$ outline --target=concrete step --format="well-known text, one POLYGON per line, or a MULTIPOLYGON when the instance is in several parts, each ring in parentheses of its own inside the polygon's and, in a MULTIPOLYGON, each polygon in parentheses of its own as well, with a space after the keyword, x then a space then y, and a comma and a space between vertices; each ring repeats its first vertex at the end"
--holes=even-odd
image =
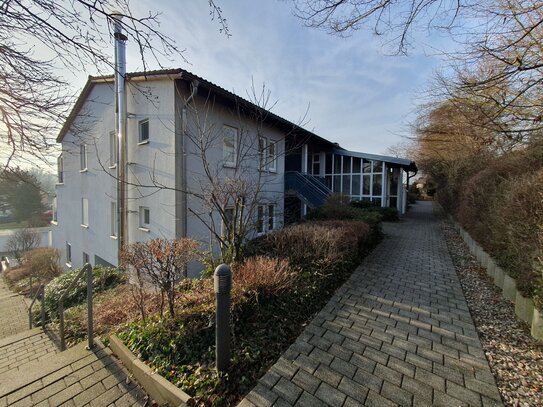
POLYGON ((0 374, 9 371, 24 370, 27 363, 41 360, 59 352, 58 340, 49 332, 44 331, 40 328, 33 328, 35 329, 25 331, 0 340, 0 374))
POLYGON ((140 406, 147 404, 148 399, 144 391, 131 379, 119 360, 114 357, 109 349, 100 342, 96 340, 96 346, 90 351, 85 348, 85 343, 78 344, 64 352, 49 355, 41 359, 24 364, 24 369, 9 371, 0 374, 0 407, 9 406, 140 406))

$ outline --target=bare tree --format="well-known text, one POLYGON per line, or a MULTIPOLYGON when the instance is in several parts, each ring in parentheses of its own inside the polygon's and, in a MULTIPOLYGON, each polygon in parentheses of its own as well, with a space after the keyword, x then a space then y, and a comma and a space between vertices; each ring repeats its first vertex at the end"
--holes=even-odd
POLYGON ((401 1, 377 0, 293 0, 295 15, 302 19, 306 26, 323 29, 332 34, 346 35, 363 28, 370 28, 377 36, 387 36, 396 48, 398 53, 405 53, 409 48, 411 37, 411 32, 421 27, 427 29, 450 30, 471 4, 471 0, 405 0, 401 1))
MULTIPOLYGON (((68 83, 59 72, 63 68, 73 72, 82 71, 100 73, 113 71, 113 62, 109 51, 111 47, 111 19, 121 19, 124 32, 139 50, 143 70, 146 71, 150 63, 156 63, 161 66, 161 61, 166 58, 182 56, 182 51, 171 38, 160 31, 158 25, 159 14, 154 12, 139 16, 133 13, 128 0, 65 1, 61 0, 0 0, 0 158, 5 168, 27 159, 48 161, 56 143, 54 139, 65 120, 74 100, 68 83)), ((228 27, 220 9, 213 0, 209 0, 211 17, 217 19, 223 32, 228 35, 228 27)))
POLYGON ((41 241, 41 237, 40 233, 34 230, 27 228, 22 229, 18 229, 8 240, 6 244, 6 248, 8 252, 12 253, 12 254, 21 265, 22 263, 24 254, 30 250, 34 249, 38 247, 41 241))
MULTIPOLYGON (((269 130, 273 128, 271 110, 275 103, 271 101, 271 93, 264 85, 258 90, 253 84, 249 96, 250 102, 243 100, 236 100, 229 114, 237 120, 236 128, 225 127, 213 118, 217 112, 212 94, 201 104, 192 104, 188 106, 190 121, 184 132, 189 142, 187 149, 199 162, 199 168, 191 176, 196 186, 186 192, 200 204, 188 208, 190 213, 202 222, 210 233, 210 251, 219 246, 219 262, 227 263, 238 262, 243 258, 243 248, 247 240, 267 228, 262 222, 274 222, 273 217, 279 217, 280 213, 263 213, 270 210, 278 211, 279 205, 273 200, 282 187, 282 177, 277 177, 276 168, 279 157, 285 155, 288 147, 284 142, 297 126, 270 137, 269 130), (222 145, 231 142, 229 154, 222 145)), ((214 267, 213 259, 210 259, 211 266, 214 267)))
MULTIPOLYGON (((132 266, 137 272, 141 288, 141 279, 147 279, 161 292, 161 299, 160 314, 163 315, 165 298, 167 298, 169 311, 171 316, 175 316, 175 309, 176 285, 184 275, 187 265, 198 257, 197 250, 200 244, 194 240, 186 238, 176 240, 156 239, 145 242, 139 242, 131 244, 124 248, 122 254, 123 266, 132 266)), ((144 305, 139 308, 144 310, 144 305)))

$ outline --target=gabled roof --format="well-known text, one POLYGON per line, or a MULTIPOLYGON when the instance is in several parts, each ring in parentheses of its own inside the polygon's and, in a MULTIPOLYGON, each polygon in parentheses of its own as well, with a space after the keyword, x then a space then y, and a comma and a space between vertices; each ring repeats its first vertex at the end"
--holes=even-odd
MULTIPOLYGON (((133 81, 162 80, 162 79, 173 80, 183 79, 189 81, 197 80, 199 82, 198 89, 205 88, 214 93, 222 96, 231 101, 239 104, 254 111, 258 111, 264 115, 266 121, 291 129, 292 132, 317 142, 329 145, 336 154, 349 155, 374 160, 379 160, 400 165, 408 171, 416 171, 417 167, 413 161, 392 157, 348 151, 342 148, 337 144, 319 136, 257 105, 207 80, 181 68, 175 69, 168 69, 140 72, 126 73, 126 81, 133 81)), ((79 113, 84 103, 95 85, 101 83, 113 83, 114 79, 114 75, 107 75, 103 76, 89 76, 87 81, 68 117, 57 137, 56 141, 61 142, 79 113)))

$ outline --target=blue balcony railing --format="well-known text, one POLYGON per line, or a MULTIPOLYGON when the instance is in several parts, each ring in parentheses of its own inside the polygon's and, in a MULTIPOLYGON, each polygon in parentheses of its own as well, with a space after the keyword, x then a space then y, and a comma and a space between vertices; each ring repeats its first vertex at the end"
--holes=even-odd
POLYGON ((293 171, 285 172, 285 189, 286 193, 294 193, 311 208, 318 207, 324 204, 327 198, 332 192, 324 183, 322 179, 311 175, 293 171))

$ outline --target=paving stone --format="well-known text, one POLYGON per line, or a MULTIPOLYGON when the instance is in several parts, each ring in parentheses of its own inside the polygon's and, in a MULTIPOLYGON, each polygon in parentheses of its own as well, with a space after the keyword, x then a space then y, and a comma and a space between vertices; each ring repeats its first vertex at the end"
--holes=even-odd
POLYGON ((342 377, 342 375, 334 370, 324 365, 320 365, 315 372, 314 375, 321 380, 324 381, 334 387, 337 387, 342 377))
POLYGON ((359 369, 354 376, 353 380, 374 391, 378 393, 380 392, 382 386, 383 380, 375 375, 371 374, 359 369))
POLYGON ((302 389, 311 394, 314 394, 321 382, 321 381, 311 374, 310 374, 303 370, 299 370, 293 378, 292 381, 298 386, 302 389))
POLYGON ((385 398, 379 394, 371 390, 370 390, 367 397, 365 402, 365 406, 372 407, 394 407, 398 405, 392 401, 385 398))
POLYGON ((386 398, 393 401, 398 404, 402 406, 408 406, 412 405, 413 394, 395 385, 385 381, 381 390, 381 395, 386 398))
POLYGON ((354 353, 350 360, 350 363, 364 370, 369 373, 373 373, 374 370, 376 365, 376 362, 364 356, 354 353))
POLYGON ((358 402, 363 404, 366 398, 369 389, 362 385, 356 382, 345 377, 343 377, 337 389, 344 393, 358 402))
POLYGON ((465 402, 455 398, 445 393, 435 389, 434 388, 433 405, 437 407, 462 407, 469 405, 465 402))
POLYGON ((331 368, 342 375, 351 379, 354 375, 357 369, 358 368, 354 365, 341 359, 337 358, 335 358, 330 365, 330 369, 331 368))
POLYGON ((341 406, 346 399, 346 395, 335 388, 323 382, 316 391, 315 396, 316 397, 331 406, 341 406))
POLYGON ((282 376, 273 388, 273 391, 279 395, 279 396, 287 401, 292 404, 295 404, 296 401, 301 394, 303 390, 292 382, 287 380, 282 376))
POLYGON ((457 399, 467 402, 471 406, 481 406, 482 402, 481 395, 454 382, 448 381, 446 383, 446 393, 457 399))
POLYGON ((296 405, 300 407, 323 407, 327 406, 326 404, 312 395, 304 391, 298 400, 296 405))

